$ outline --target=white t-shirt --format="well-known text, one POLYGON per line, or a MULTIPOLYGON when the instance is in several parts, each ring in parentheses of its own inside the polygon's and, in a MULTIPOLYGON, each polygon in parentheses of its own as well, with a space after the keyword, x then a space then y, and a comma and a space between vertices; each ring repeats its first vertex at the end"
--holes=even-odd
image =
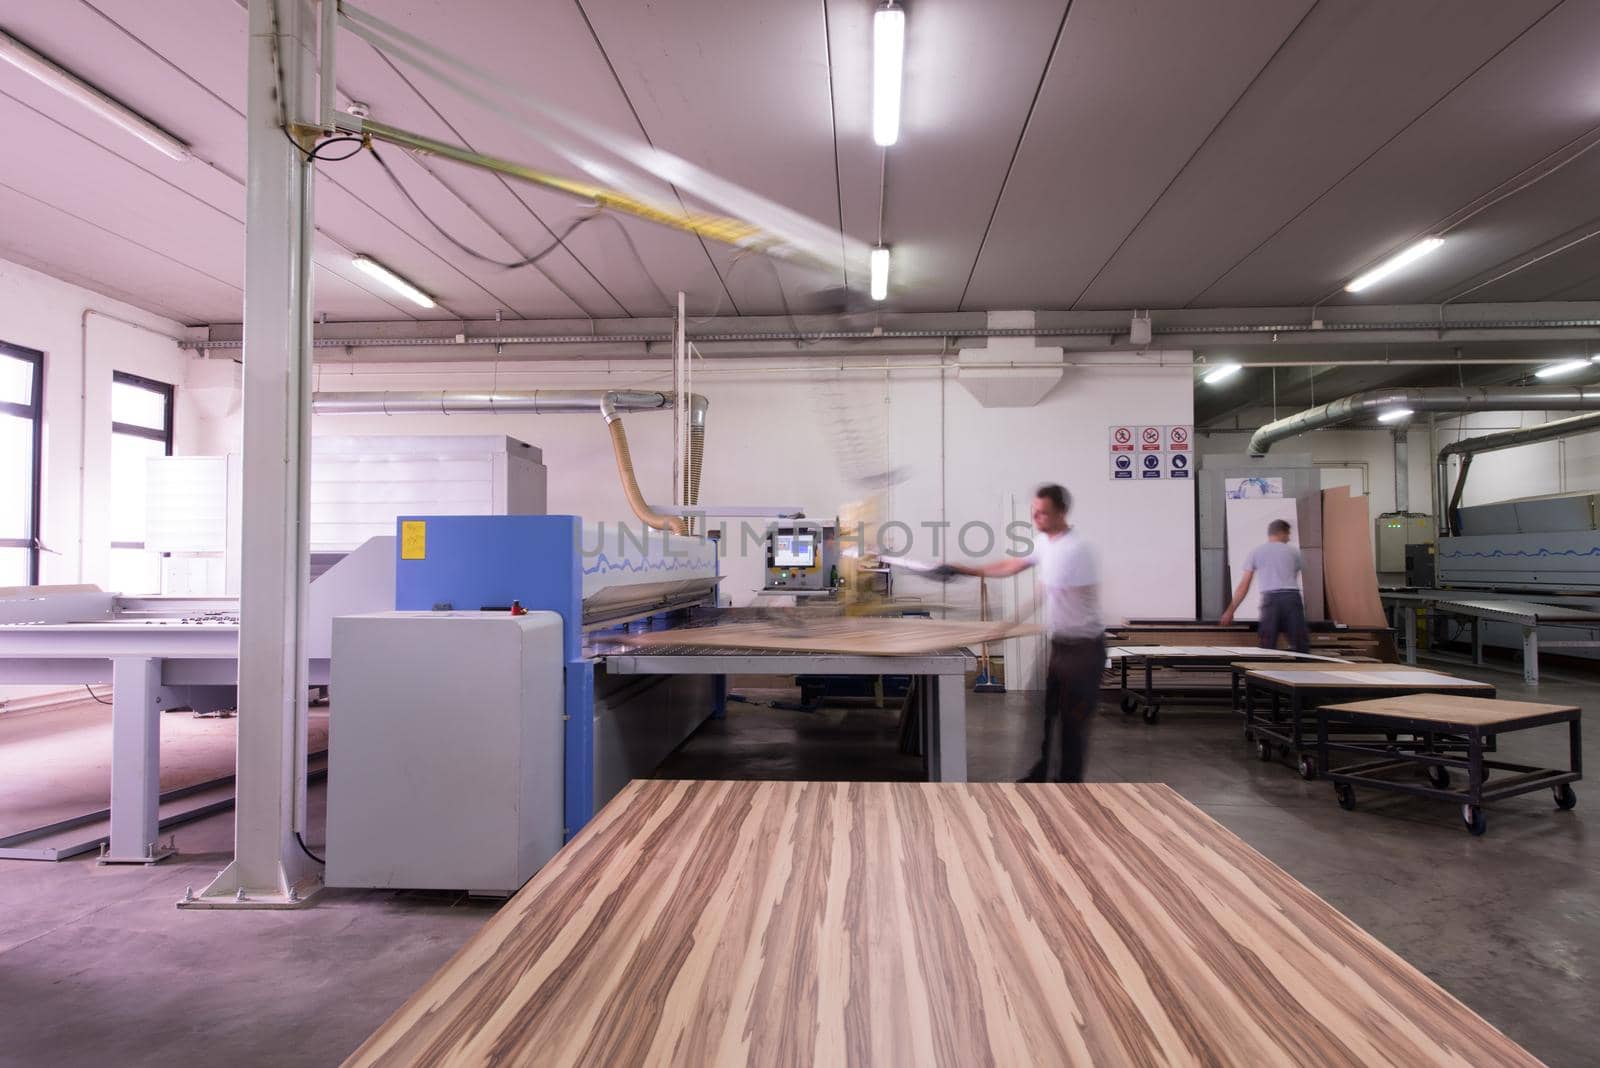
POLYGON ((1056 537, 1035 533, 1034 550, 1027 558, 1030 565, 1038 569, 1042 603, 1042 623, 1051 638, 1099 638, 1104 630, 1099 607, 1099 571, 1093 550, 1071 529, 1056 537))

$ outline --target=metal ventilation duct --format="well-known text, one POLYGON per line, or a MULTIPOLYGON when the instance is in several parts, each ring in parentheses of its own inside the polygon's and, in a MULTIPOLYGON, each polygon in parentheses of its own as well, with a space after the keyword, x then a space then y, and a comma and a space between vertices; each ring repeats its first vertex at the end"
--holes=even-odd
POLYGON ((1435 476, 1439 499, 1447 523, 1440 523, 1440 535, 1453 532, 1459 526, 1457 515, 1466 480, 1474 454, 1561 438, 1576 434, 1600 429, 1600 412, 1593 412, 1532 426, 1462 439, 1442 447, 1437 455, 1435 476), (1454 490, 1449 489, 1448 460, 1450 456, 1460 456, 1462 460, 1454 490))
POLYGON ((1517 387, 1456 388, 1452 387, 1376 390, 1356 394, 1265 424, 1254 433, 1247 447, 1250 455, 1263 456, 1278 441, 1314 430, 1376 415, 1390 408, 1408 408, 1414 412, 1547 411, 1600 410, 1600 387, 1517 387))

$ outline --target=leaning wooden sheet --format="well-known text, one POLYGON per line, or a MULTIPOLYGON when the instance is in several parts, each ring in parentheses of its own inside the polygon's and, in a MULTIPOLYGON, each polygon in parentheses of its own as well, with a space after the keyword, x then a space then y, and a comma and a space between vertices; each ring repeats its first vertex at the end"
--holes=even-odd
POLYGON ((1417 970, 1175 792, 1159 784, 840 783, 640 781, 630 784, 348 1060, 349 1065, 916 1065, 1245 1065, 1532 1066, 1539 1062, 1417 970))
POLYGON ((1037 632, 1039 627, 1005 622, 952 621, 914 619, 850 618, 730 623, 713 626, 684 628, 619 636, 617 642, 634 647, 677 646, 885 656, 909 655, 955 649, 1037 632))

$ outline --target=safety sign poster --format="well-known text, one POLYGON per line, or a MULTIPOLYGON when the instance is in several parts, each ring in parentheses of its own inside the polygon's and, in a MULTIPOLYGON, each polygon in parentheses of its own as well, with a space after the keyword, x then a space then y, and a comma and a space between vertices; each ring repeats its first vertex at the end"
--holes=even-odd
POLYGON ((1187 424, 1166 425, 1114 425, 1109 428, 1110 471, 1113 480, 1136 481, 1171 479, 1192 480, 1195 463, 1192 426, 1187 424))

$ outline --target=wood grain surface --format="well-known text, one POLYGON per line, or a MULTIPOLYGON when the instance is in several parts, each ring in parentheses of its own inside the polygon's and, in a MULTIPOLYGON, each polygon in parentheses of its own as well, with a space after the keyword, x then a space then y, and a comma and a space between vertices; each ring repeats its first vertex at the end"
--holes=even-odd
POLYGON ((1282 667, 1273 666, 1250 669, 1246 677, 1282 684, 1293 689, 1345 689, 1409 687, 1458 690, 1473 689, 1492 694, 1495 688, 1490 684, 1414 667, 1384 664, 1364 665, 1365 670, 1332 672, 1309 665, 1295 665, 1282 667))
POLYGON ((618 636, 618 644, 647 649, 655 645, 689 646, 893 656, 949 650, 1040 631, 1037 626, 1004 622, 957 621, 847 617, 820 619, 798 619, 793 622, 745 622, 682 628, 618 636))
POLYGON ((1576 706, 1514 701, 1439 694, 1417 694, 1336 704, 1326 706, 1329 711, 1345 711, 1378 716, 1388 716, 1468 726, 1510 725, 1522 720, 1533 719, 1553 714, 1580 711, 1576 706))
POLYGON ((1301 885, 1165 786, 1133 784, 798 783, 635 781, 346 1062, 351 1065, 1099 1065, 1536 1065, 1536 1060, 1301 885))

